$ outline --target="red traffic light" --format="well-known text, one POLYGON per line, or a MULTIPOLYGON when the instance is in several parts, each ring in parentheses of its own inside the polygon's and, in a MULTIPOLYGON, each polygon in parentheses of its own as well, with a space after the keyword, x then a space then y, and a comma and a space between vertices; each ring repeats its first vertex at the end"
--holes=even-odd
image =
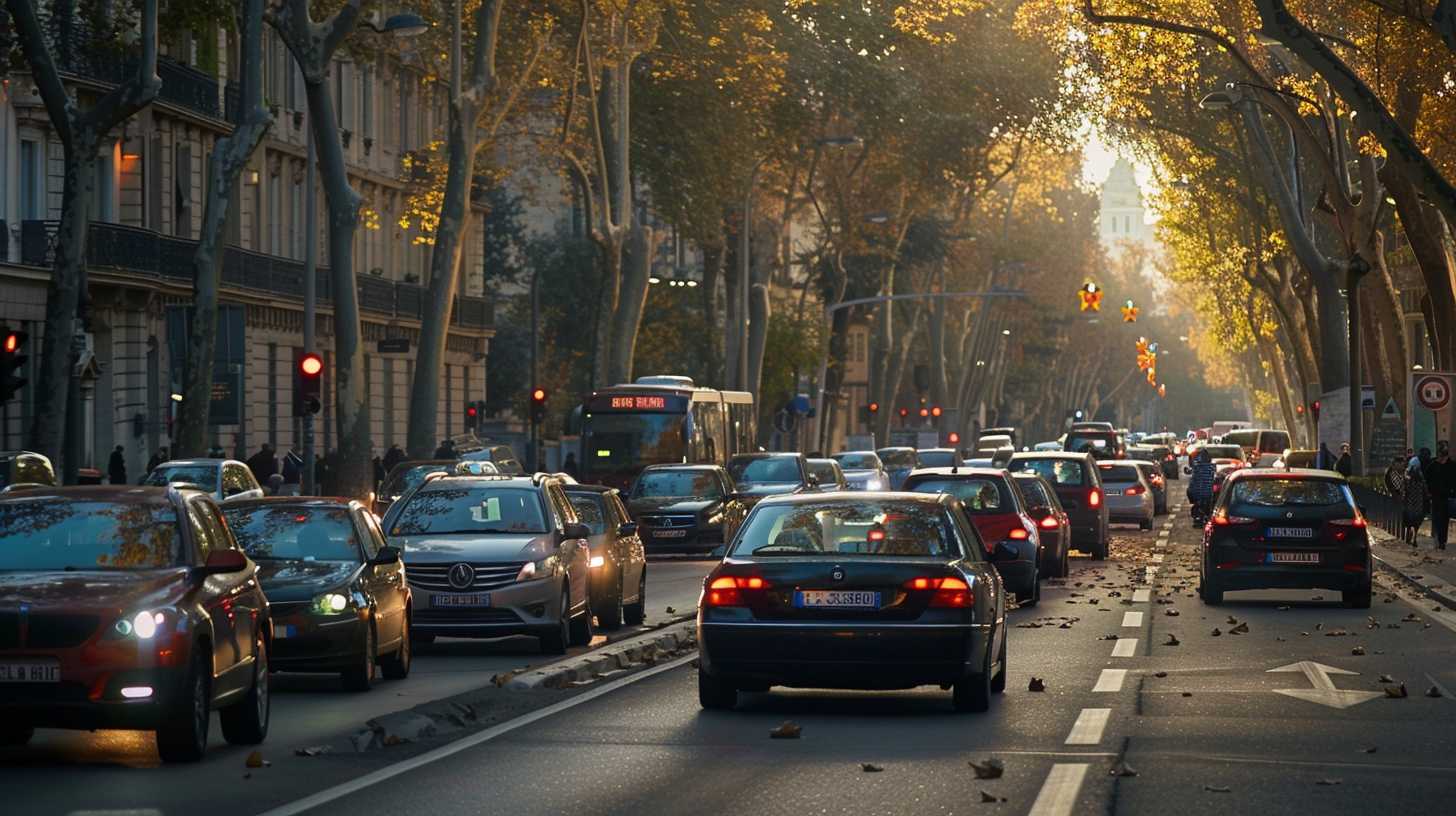
POLYGON ((534 388, 531 393, 531 399, 533 402, 540 403, 545 402, 547 398, 547 391, 542 388, 534 388))
POLYGON ((931 407, 930 412, 931 416, 938 418, 943 414, 942 410, 940 406, 936 405, 931 407))
POLYGON ((467 417, 474 417, 478 416, 478 410, 477 406, 473 402, 467 406, 466 411, 467 417))
POLYGON ((14 353, 18 349, 20 340, 18 334, 14 332, 11 332, 6 335, 4 342, 4 351, 7 353, 14 353))
POLYGON ((1305 410, 1304 406, 1301 404, 1295 404, 1295 410, 1296 414, 1303 414, 1305 410))
POLYGON ((908 408, 901 407, 898 412, 900 417, 904 418, 908 416, 909 412, 908 408))
POLYGON ((876 402, 869 402, 868 409, 871 414, 877 413, 879 409, 879 404, 876 402))
POLYGON ((959 433, 951 431, 947 436, 947 442, 953 445, 959 443, 961 439, 959 433))
POLYGON ((919 416, 922 418, 927 418, 930 414, 930 410, 922 406, 919 410, 919 416))
POLYGON ((312 353, 306 353, 299 359, 299 369, 302 374, 308 377, 316 377, 320 375, 323 369, 323 363, 322 359, 318 354, 312 353))

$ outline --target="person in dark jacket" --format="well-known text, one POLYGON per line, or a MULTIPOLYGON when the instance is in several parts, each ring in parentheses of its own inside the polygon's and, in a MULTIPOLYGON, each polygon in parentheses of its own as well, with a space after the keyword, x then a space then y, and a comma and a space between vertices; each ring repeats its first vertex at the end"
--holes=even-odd
POLYGON ((1326 443, 1322 441, 1317 452, 1315 463, 1315 468, 1321 470, 1333 470, 1335 462, 1335 457, 1332 451, 1331 452, 1326 443))
POLYGON ((1200 447, 1194 455, 1190 466, 1192 471, 1187 496, 1190 502, 1205 508, 1211 503, 1216 472, 1216 468, 1205 447, 1200 447))
POLYGON ((406 455, 398 443, 392 445, 386 452, 383 457, 382 462, 386 472, 392 471, 395 466, 406 459, 406 455))
POLYGON ((245 462, 253 473, 255 479, 261 484, 266 484, 269 478, 279 471, 275 449, 268 443, 263 443, 259 451, 245 462))
POLYGON ((1436 457, 1426 468, 1424 475, 1431 502, 1432 533, 1438 549, 1446 549, 1450 516, 1450 500, 1456 493, 1456 462, 1450 458, 1449 442, 1443 440, 1438 443, 1436 457))
POLYGON ((562 471, 574 478, 580 478, 579 467, 574 452, 568 452, 562 465, 562 471))
POLYGON ((1351 448, 1350 443, 1346 442, 1341 445, 1340 454, 1334 465, 1334 470, 1347 478, 1352 475, 1352 465, 1351 448))
POLYGON ((117 445, 109 457, 108 474, 111 484, 118 485, 127 485, 127 475, 123 445, 117 445))
POLYGON ((166 446, 159 447, 147 463, 146 468, 148 474, 161 464, 169 459, 169 452, 166 446))
POLYGON ((444 439, 434 453, 434 458, 439 459, 454 459, 457 457, 453 441, 449 439, 444 439))

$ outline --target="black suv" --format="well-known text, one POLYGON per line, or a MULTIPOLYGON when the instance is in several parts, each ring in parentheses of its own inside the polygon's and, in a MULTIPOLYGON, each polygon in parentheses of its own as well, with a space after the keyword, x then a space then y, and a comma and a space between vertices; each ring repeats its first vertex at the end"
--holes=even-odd
POLYGON ((721 465, 649 465, 639 475, 625 497, 630 512, 639 524, 643 542, 649 552, 710 552, 723 546, 734 535, 746 514, 746 505, 736 494, 733 480, 721 465))

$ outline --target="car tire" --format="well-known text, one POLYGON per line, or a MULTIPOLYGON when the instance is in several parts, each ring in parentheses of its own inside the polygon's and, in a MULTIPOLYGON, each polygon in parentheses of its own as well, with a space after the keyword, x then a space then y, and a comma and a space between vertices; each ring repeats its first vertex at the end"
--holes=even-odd
POLYGON ((1361 590, 1342 592, 1342 600, 1343 604, 1346 608, 1357 609, 1369 609, 1371 605, 1372 593, 1372 589, 1370 584, 1367 582, 1361 590))
POLYGON ((1028 608, 1036 606, 1040 599, 1040 570, 1038 569, 1033 572, 1029 587, 1026 591, 1018 593, 1017 600, 1018 605, 1023 608, 1028 608))
POLYGON ((587 607, 581 614, 571 619, 569 627, 569 644, 575 646, 585 646, 589 645, 594 634, 593 615, 588 595, 587 607))
POLYGON ((637 626, 644 623, 646 611, 646 570, 645 565, 640 574, 637 599, 634 603, 625 605, 623 609, 624 622, 628 625, 637 626))
POLYGON ((561 655, 566 653, 570 639, 569 596, 563 588, 558 620, 554 627, 549 631, 538 636, 541 652, 550 655, 561 655))
POLYGON ((999 656, 1000 670, 993 676, 990 687, 993 694, 998 694, 1004 693, 1007 681, 1007 639, 1003 634, 1002 643, 999 652, 999 656))
POLYGON ((367 692, 372 687, 377 664, 377 639, 374 627, 371 620, 364 627, 363 643, 352 665, 341 673, 341 679, 345 689, 352 692, 367 692))
POLYGON ((27 745, 33 737, 35 729, 32 727, 6 724, 0 727, 0 747, 19 747, 27 745))
POLYGON ((1151 530, 1153 525, 1153 518, 1149 518, 1139 522, 1139 528, 1144 531, 1151 530))
POLYGON ((1069 549, 1063 549, 1061 556, 1059 565, 1056 573, 1056 577, 1065 578, 1070 575, 1070 553, 1069 549))
POLYGON ((260 635, 255 646, 254 679, 248 692, 240 701, 220 711, 220 725, 225 740, 231 745, 254 745, 262 743, 266 738, 269 726, 271 710, 270 678, 267 643, 260 635))
POLYGON ((1200 586, 1200 594, 1205 604, 1212 606, 1221 605, 1223 601, 1224 591, 1213 581, 1205 577, 1202 580, 1200 586))
POLYGON ((211 718, 211 662, 203 643, 194 645, 194 653, 185 682, 161 725, 156 731, 157 752, 164 763, 198 762, 205 753, 211 718))
POLYGON ((738 690, 734 685, 719 678, 715 678, 703 671, 700 666, 698 673, 698 695, 701 708, 708 710, 731 710, 737 705, 738 690))
MULTIPOLYGON (((383 657, 379 661, 383 677, 390 680, 399 680, 406 679, 409 675, 412 663, 412 643, 410 637, 406 636, 401 639, 398 649, 390 655, 383 657)), ((407 611, 406 615, 405 630, 408 631, 410 616, 407 611)))
POLYGON ((1104 528, 1099 540, 1093 547, 1092 552, 1092 557, 1096 560, 1107 560, 1109 546, 1108 536, 1104 528))
POLYGON ((612 596, 604 600, 601 608, 596 611, 597 623, 602 629, 610 631, 621 627, 623 620, 623 603, 624 595, 623 578, 619 570, 612 596))
POLYGON ((952 701, 955 711, 965 713, 980 713, 989 710, 992 693, 992 679, 990 675, 990 652, 988 648, 981 672, 966 676, 954 683, 952 694, 952 701))

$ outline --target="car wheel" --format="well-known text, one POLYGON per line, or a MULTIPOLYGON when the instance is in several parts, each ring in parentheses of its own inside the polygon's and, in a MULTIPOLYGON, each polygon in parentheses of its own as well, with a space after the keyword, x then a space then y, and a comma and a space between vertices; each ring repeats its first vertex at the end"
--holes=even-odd
POLYGON ((1108 555, 1108 535, 1105 527, 1100 534, 1099 541, 1093 547, 1092 555, 1095 560, 1106 560, 1108 555))
POLYGON ((1036 569, 1032 574, 1029 586, 1026 590, 1018 593, 1017 600, 1019 606, 1023 608, 1027 608, 1036 606, 1040 599, 1040 582, 1039 578, 1040 570, 1036 569))
POLYGON ((590 600, 588 596, 586 609, 578 616, 570 620, 569 643, 575 646, 585 646, 590 644, 594 633, 593 620, 593 613, 590 606, 590 600))
POLYGON ((1068 548, 1062 551, 1059 567, 1057 571, 1057 577, 1064 578, 1070 576, 1070 556, 1068 548))
POLYGON ((615 584, 615 588, 610 597, 605 599, 600 609, 596 611, 597 624, 606 630, 615 630, 622 626, 624 589, 622 576, 619 570, 615 584))
POLYGON ((539 637, 540 647, 543 654, 558 655, 565 654, 570 639, 569 596, 563 588, 558 619, 555 626, 548 632, 543 633, 539 637))
POLYGON ((999 652, 999 658, 1000 668, 991 680, 991 691, 997 694, 1004 693, 1006 687, 1007 677, 1007 639, 1003 633, 1002 643, 999 652))
POLYGON ((1342 592, 1342 598, 1343 604, 1346 608, 1359 609, 1368 609, 1371 605, 1372 590, 1371 586, 1368 582, 1359 590, 1342 592))
POLYGON ((646 571, 645 566, 640 574, 637 600, 633 603, 624 606, 623 614, 625 623, 634 626, 640 625, 645 621, 646 599, 646 571))
POLYGON ((1214 606, 1222 604, 1224 592, 1217 584, 1208 577, 1204 577, 1201 582, 1200 589, 1200 594, 1204 602, 1208 605, 1214 606))
POLYGON ((1146 519, 1139 522, 1139 528, 1144 531, 1151 530, 1153 523, 1152 519, 1146 519))
POLYGON ((220 712, 221 729, 226 742, 236 745, 255 745, 263 742, 268 732, 271 710, 270 679, 267 642, 260 635, 255 646, 254 677, 251 689, 241 700, 220 712))
POLYGON ((211 716, 210 710, 211 696, 210 692, 211 672, 209 655, 205 653, 203 644, 194 645, 194 653, 182 692, 174 702, 163 723, 156 731, 157 750, 161 759, 168 763, 193 762, 200 760, 205 752, 211 716))
POLYGON ((989 709, 992 692, 990 670, 990 652, 988 648, 981 672, 964 677, 954 684, 952 694, 953 707, 958 712, 984 712, 989 709))
MULTIPOLYGON (((412 643, 410 637, 406 636, 401 639, 400 644, 396 652, 379 660, 384 678, 392 680, 401 680, 408 677, 412 662, 412 643)), ((406 616, 405 629, 407 632, 410 624, 410 616, 407 611, 406 616)))
POLYGON ((698 693, 700 705, 705 710, 730 710, 737 705, 738 689, 730 683, 707 674, 700 667, 698 673, 698 693))
POLYGON ((34 728, 28 726, 10 725, 0 726, 0 746, 7 747, 19 747, 28 744, 34 735, 34 728))
POLYGON ((372 620, 364 626, 363 642, 353 665, 341 673, 341 679, 346 690, 354 692, 368 691, 372 686, 375 674, 377 654, 377 641, 372 620))

